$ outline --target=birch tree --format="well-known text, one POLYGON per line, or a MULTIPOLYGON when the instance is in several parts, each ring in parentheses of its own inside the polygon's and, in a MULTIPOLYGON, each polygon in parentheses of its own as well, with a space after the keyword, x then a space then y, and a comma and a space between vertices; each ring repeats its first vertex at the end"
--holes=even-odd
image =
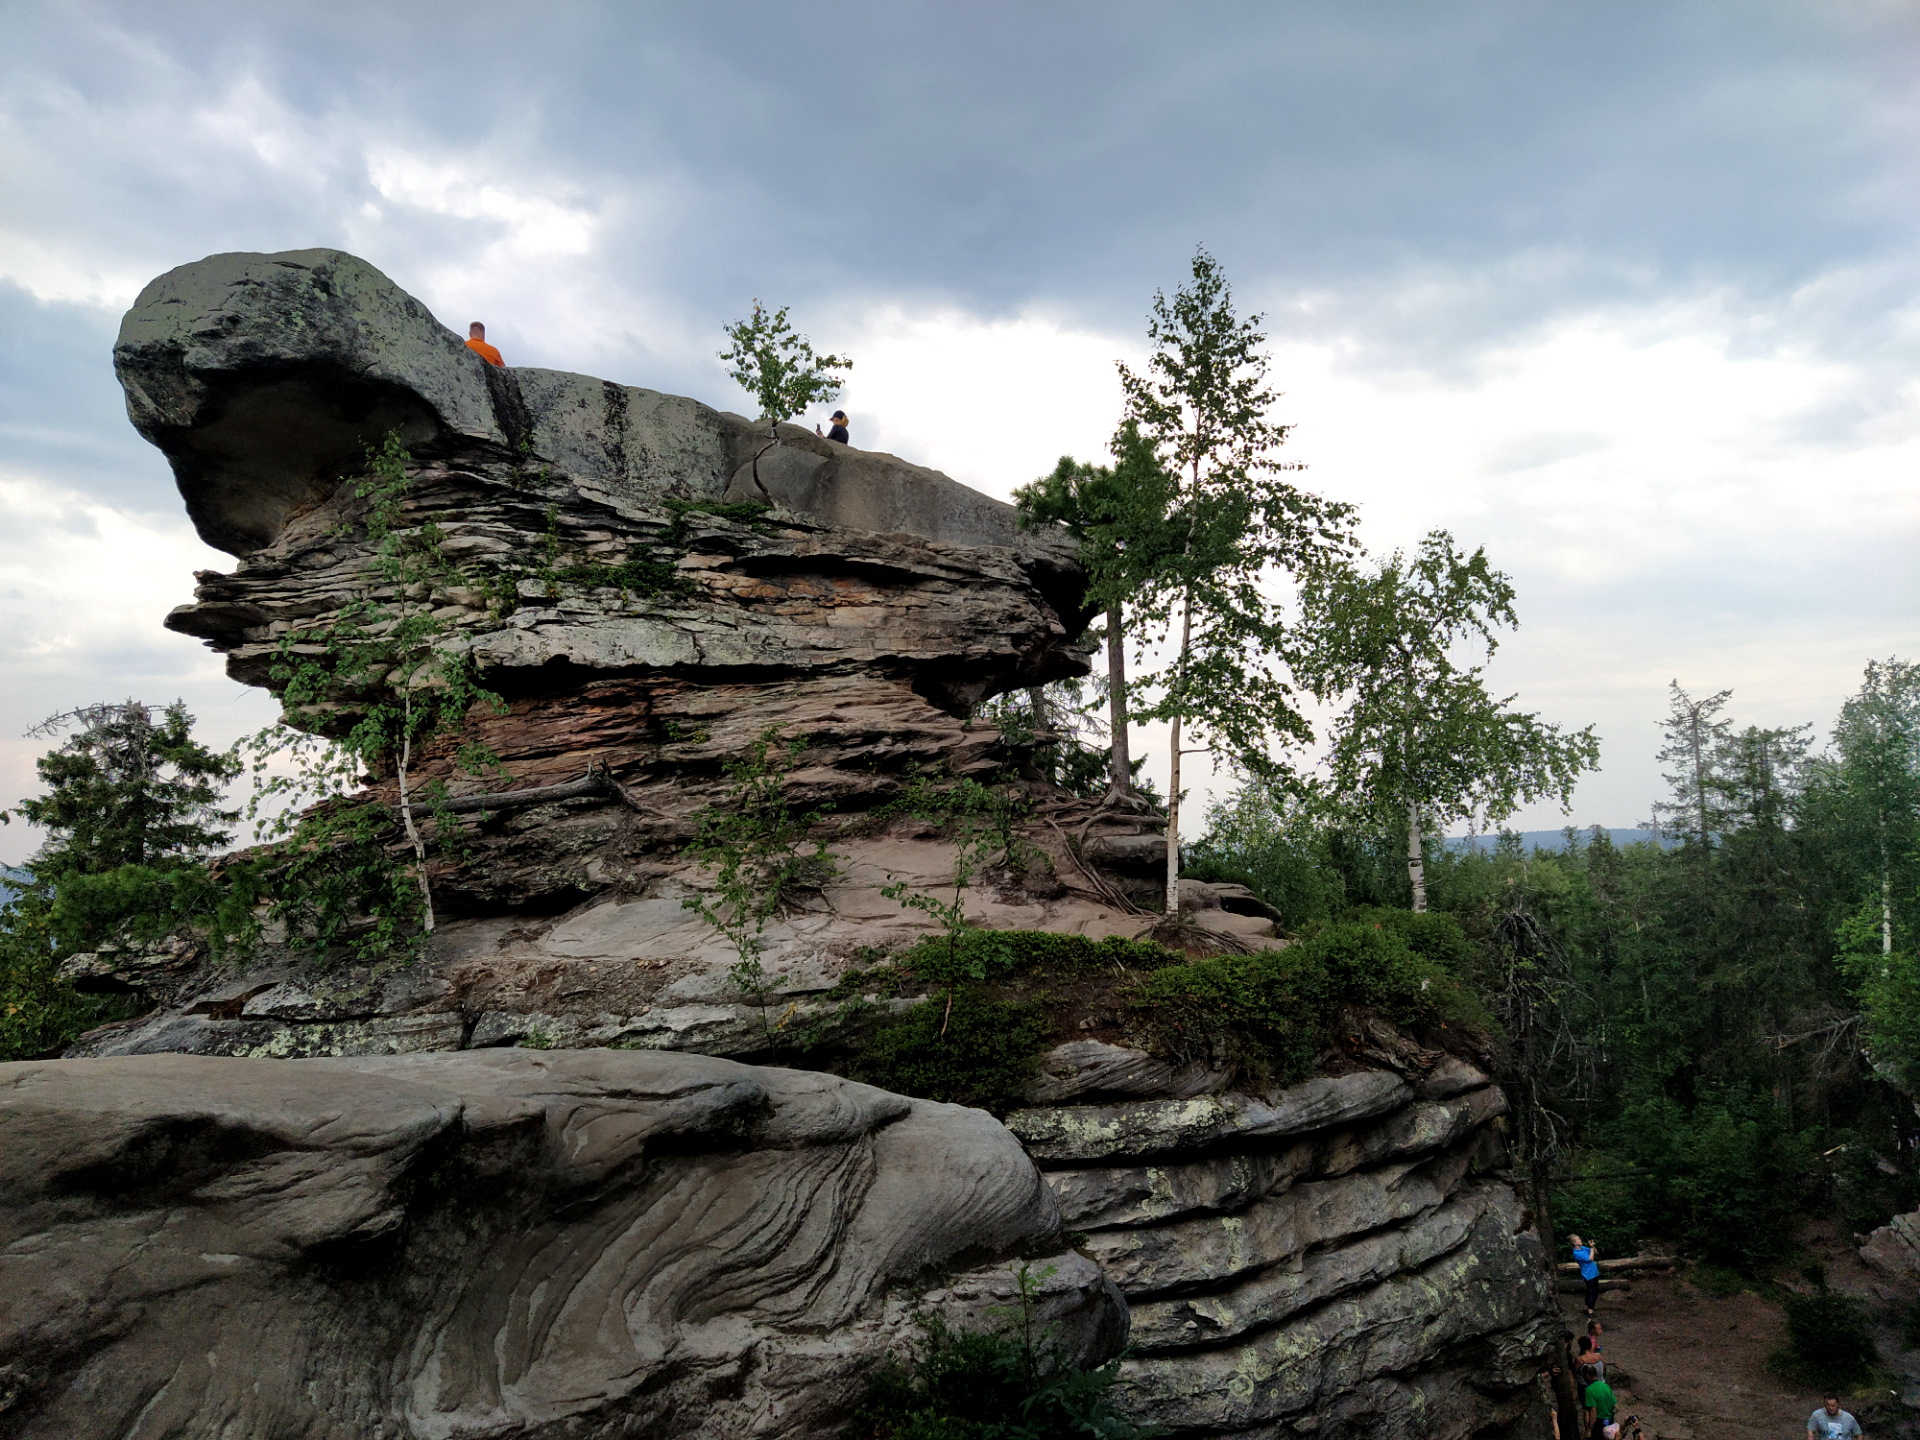
POLYGON ((1411 558, 1400 551, 1370 570, 1346 563, 1318 567, 1303 584, 1300 643, 1295 653, 1295 673, 1323 702, 1345 702, 1332 727, 1328 792, 1339 807, 1404 835, 1413 910, 1426 910, 1424 839, 1437 828, 1474 816, 1495 825, 1524 804, 1551 795, 1565 806, 1580 773, 1598 766, 1599 742, 1591 726, 1574 733, 1509 707, 1515 696, 1495 699, 1484 686, 1485 661, 1497 648, 1496 631, 1517 625, 1510 579, 1490 565, 1483 549, 1462 556, 1448 532, 1431 532, 1411 558), (1484 648, 1482 664, 1461 664, 1453 653, 1463 642, 1484 648))
POLYGON ((753 483, 763 496, 768 494, 758 475, 758 461, 768 450, 780 444, 778 425, 814 405, 835 399, 845 385, 841 372, 852 369, 852 360, 842 356, 816 354, 806 336, 796 333, 788 320, 788 306, 769 312, 757 298, 750 317, 724 327, 730 346, 718 357, 730 365, 729 376, 756 398, 769 429, 769 441, 752 456, 753 483))
POLYGON ((1166 900, 1168 915, 1178 914, 1183 757, 1223 747, 1250 774, 1274 773, 1273 741, 1309 741, 1312 728, 1297 710, 1283 655, 1287 636, 1280 578, 1349 553, 1352 508, 1308 493, 1282 477, 1303 467, 1278 457, 1290 429, 1269 417, 1279 393, 1270 388, 1260 316, 1239 317, 1220 262, 1200 248, 1192 260, 1190 281, 1170 297, 1156 292, 1147 327, 1153 350, 1142 373, 1119 364, 1126 417, 1166 478, 1164 496, 1128 506, 1123 526, 1152 549, 1152 563, 1136 583, 1132 596, 1143 646, 1159 663, 1135 681, 1133 719, 1170 724, 1166 900))

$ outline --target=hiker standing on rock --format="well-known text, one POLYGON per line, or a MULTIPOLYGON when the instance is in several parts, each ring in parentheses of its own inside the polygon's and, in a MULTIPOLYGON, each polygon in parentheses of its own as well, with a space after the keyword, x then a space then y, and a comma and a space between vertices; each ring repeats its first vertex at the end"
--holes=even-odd
MULTIPOLYGON (((831 427, 825 434, 825 438, 844 444, 849 443, 848 417, 844 411, 836 410, 830 418, 831 427)), ((816 424, 816 434, 820 434, 820 428, 816 424)))
POLYGON ((1580 1266, 1580 1277, 1585 1283, 1585 1314, 1591 1319, 1597 1304, 1599 1289, 1599 1270, 1597 1262, 1597 1247, 1589 1243, 1584 1244, 1578 1235, 1571 1235, 1572 1257, 1580 1266))
POLYGON ((476 321, 470 324, 470 337, 465 344, 488 363, 496 367, 505 368, 500 351, 485 340, 485 327, 482 322, 476 321))

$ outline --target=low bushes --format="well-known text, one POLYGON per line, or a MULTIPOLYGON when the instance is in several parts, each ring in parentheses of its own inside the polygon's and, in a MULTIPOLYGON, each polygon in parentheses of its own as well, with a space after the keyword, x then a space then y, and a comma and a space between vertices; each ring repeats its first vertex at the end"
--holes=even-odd
POLYGON ((1628 1253, 1643 1236, 1659 1235, 1678 1242, 1696 1256, 1753 1274, 1790 1252, 1801 1205, 1807 1196, 1808 1143, 1790 1132, 1778 1106, 1767 1096, 1732 1090, 1701 1099, 1690 1111, 1663 1096, 1628 1104, 1617 1122, 1603 1128, 1604 1149, 1586 1155, 1579 1166, 1586 1178, 1556 1192, 1553 1203, 1557 1229, 1594 1238, 1607 1253, 1628 1253))
POLYGON ((851 1065, 856 1078, 907 1094, 1003 1110, 1017 1103, 1046 1047, 1068 1033, 1058 1015, 1063 1005, 1099 1012, 1126 1040, 1177 1060, 1199 1059, 1235 1069, 1251 1081, 1286 1083, 1308 1074, 1351 1008, 1365 1008, 1401 1026, 1486 1026, 1485 1012, 1455 974, 1472 958, 1468 943, 1448 916, 1372 910, 1351 921, 1322 926, 1288 948, 1194 960, 1147 942, 1042 933, 973 930, 929 939, 883 965, 844 978, 842 995, 941 993, 877 1028, 851 1065))
POLYGON ((1234 1068, 1255 1079, 1287 1082, 1304 1076, 1336 1031, 1342 1010, 1365 1006, 1400 1026, 1439 1025, 1485 1026, 1485 1011, 1442 959, 1461 964, 1471 951, 1451 916, 1375 911, 1354 920, 1318 927, 1300 942, 1285 949, 1203 959, 1163 967, 1136 981, 1125 997, 1150 1047, 1163 1054, 1234 1068))
POLYGON ((1110 1399, 1118 1362, 1091 1371, 1067 1364, 1049 1344, 1049 1336, 1035 1334, 1033 1292, 1037 1275, 1021 1267, 1021 1304, 990 1330, 954 1330, 933 1317, 922 1321, 923 1342, 912 1355, 888 1362, 875 1377, 847 1432, 861 1440, 1145 1440, 1163 1432, 1133 1423, 1116 1413, 1110 1399))
POLYGON ((1816 1394, 1849 1389, 1871 1377, 1879 1362, 1865 1308, 1859 1300, 1821 1285, 1810 1293, 1790 1295, 1786 1302, 1786 1344, 1770 1358, 1770 1367, 1777 1375, 1816 1394))
POLYGON ((926 1001, 878 1029, 858 1054, 852 1068, 853 1078, 899 1093, 939 1101, 965 1104, 1000 1112, 1014 1106, 1034 1074, 1051 1029, 1037 1005, 991 999, 979 986, 966 986, 946 998, 926 1001))

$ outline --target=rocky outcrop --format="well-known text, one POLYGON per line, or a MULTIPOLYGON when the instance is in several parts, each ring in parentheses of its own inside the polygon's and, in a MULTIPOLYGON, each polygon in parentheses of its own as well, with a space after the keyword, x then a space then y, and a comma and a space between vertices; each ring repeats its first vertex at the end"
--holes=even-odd
MULTIPOLYGON (((1021 531, 1014 510, 921 467, 786 428, 772 451, 760 426, 692 400, 559 372, 489 367, 380 272, 341 251, 217 255, 154 280, 125 318, 114 357, 135 426, 166 453, 199 533, 240 558, 230 574, 200 573, 196 599, 166 622, 222 652, 235 679, 275 688, 274 662, 361 597, 391 595, 376 572, 354 476, 368 447, 397 434, 412 457, 404 526, 436 526, 450 577, 429 597, 450 652, 471 657, 483 684, 503 698, 416 759, 415 783, 444 779, 456 800, 482 790, 555 799, 496 806, 467 820, 430 869, 443 923, 422 965, 404 972, 327 968, 269 946, 237 969, 191 948, 82 956, 69 973, 86 986, 139 989, 159 1007, 142 1021, 88 1038, 73 1054, 194 1053, 278 1056, 410 1052, 502 1043, 633 1044, 735 1055, 764 1047, 768 1005, 791 1026, 820 1020, 824 995, 861 950, 925 933, 932 921, 878 893, 899 880, 936 885, 951 875, 952 850, 917 824, 868 821, 914 769, 991 776, 1012 759, 994 729, 966 718, 983 695, 1086 671, 1075 549, 1062 533, 1021 531), (700 811, 724 794, 723 768, 770 728, 805 745, 787 788, 798 804, 826 809, 838 873, 769 928, 770 989, 748 998, 727 977, 736 957, 682 905, 704 882, 682 854, 700 811), (455 770, 455 752, 477 742, 500 766, 484 782, 455 770), (738 505, 755 456, 772 508, 738 505)), ((1153 922, 1126 898, 1153 885, 1154 817, 1110 815, 1039 785, 1027 841, 1048 859, 1024 875, 983 877, 969 908, 984 924, 1131 936, 1153 922), (1102 867, 1087 856, 1137 849, 1102 867)), ((1228 895, 1199 918, 1242 946, 1273 934, 1252 897, 1228 895)), ((347 689, 293 723, 337 731, 365 700, 347 689)))
POLYGON ((1862 1261, 1872 1268, 1890 1277, 1905 1280, 1920 1278, 1920 1211, 1895 1216, 1888 1224, 1877 1228, 1868 1235, 1860 1246, 1858 1252, 1862 1261))
POLYGON ((1063 1221, 1129 1300, 1133 1348, 1120 1373, 1129 1410, 1182 1436, 1458 1437, 1535 1434, 1544 1417, 1533 1378, 1558 1329, 1544 1250, 1507 1176, 1498 1122, 1506 1101, 1487 1076, 1457 1058, 1429 1056, 1405 1068, 1319 1077, 1269 1094, 1189 1093, 1205 1080, 1123 1047, 1071 1044, 1050 1055, 1035 1095, 1070 1091, 1088 1103, 1038 1106, 1010 1115, 1008 1125, 1039 1161, 1059 1199, 1063 1221))
MULTIPOLYGON (((919 997, 862 988, 875 958, 926 935, 931 919, 886 891, 947 892, 955 850, 931 825, 884 809, 916 771, 1000 775, 1021 756, 972 712, 983 696, 1084 672, 1080 569, 1064 536, 1021 532, 1010 509, 907 462, 756 424, 689 400, 552 371, 489 368, 378 271, 337 251, 217 256, 155 280, 127 317, 115 356, 135 425, 166 453, 200 534, 240 558, 167 620, 222 652, 237 680, 274 687, 276 658, 381 588, 354 475, 368 446, 397 434, 411 479, 402 526, 435 526, 448 575, 427 594, 448 646, 501 698, 414 759, 468 811, 429 869, 442 921, 416 963, 361 965, 269 937, 246 957, 219 957, 192 935, 75 957, 71 979, 146 994, 152 1012, 83 1037, 66 1062, 7 1073, 8 1293, 49 1297, 7 1315, 0 1433, 122 1434, 135 1413, 159 1434, 822 1434, 918 1305, 963 1316, 1010 1297, 1009 1256, 1046 1256, 1046 1309, 1082 1361, 1114 1352, 1125 1294, 1135 1341, 1121 1374, 1128 1406, 1178 1436, 1533 1437, 1532 1375, 1554 1332, 1547 1261, 1502 1167, 1501 1096, 1480 1066, 1353 1016, 1353 1041, 1304 1084, 1257 1092, 1211 1063, 1130 1049, 1109 979, 1073 983, 1075 1011, 1010 1124, 824 1077, 701 1057, 790 1057, 919 997), (763 978, 744 990, 736 952, 685 905, 711 882, 684 854, 730 763, 771 729, 802 748, 784 783, 833 859, 766 927, 763 978), (455 771, 455 748, 479 741, 505 769, 484 783, 455 771)), ((975 925, 1134 938, 1163 920, 1145 905, 1167 851, 1156 816, 1098 809, 1033 778, 1019 832, 1032 863, 980 870, 964 903, 975 925)), ((1188 883, 1182 917, 1222 950, 1276 945, 1273 913, 1240 886, 1188 883)), ((367 700, 342 686, 294 722, 336 733, 367 700)))
POLYGON ((1103 1361, 1124 1343, 1126 1310, 1096 1265, 1061 1245, 1055 1200, 1005 1130, 981 1112, 900 1097, 831 1077, 674 1054, 518 1051, 268 1064, 178 1056, 0 1065, 0 1432, 65 1440, 138 1434, 434 1437, 611 1434, 796 1437, 833 1434, 881 1357, 910 1338, 915 1308, 967 1324, 1014 1298, 1016 1256, 1044 1275, 1036 1315, 1082 1364, 1103 1361))

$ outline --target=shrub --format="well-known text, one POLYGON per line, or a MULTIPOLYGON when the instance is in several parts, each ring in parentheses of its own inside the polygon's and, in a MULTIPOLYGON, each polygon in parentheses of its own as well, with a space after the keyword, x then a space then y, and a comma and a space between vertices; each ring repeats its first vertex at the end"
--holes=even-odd
POLYGON ((1770 1358, 1770 1368, 1782 1378, 1816 1392, 1844 1389, 1870 1377, 1879 1360, 1863 1305, 1857 1299, 1822 1286, 1811 1293, 1790 1296, 1786 1303, 1786 1344, 1770 1358))
POLYGON ((1789 1132, 1778 1107, 1765 1097, 1754 1099, 1741 1092, 1729 1092, 1686 1112, 1670 1100, 1659 1099, 1628 1106, 1618 1130, 1622 1147, 1644 1173, 1636 1177, 1646 1212, 1663 1220, 1661 1228, 1707 1258, 1747 1270, 1779 1258, 1789 1251, 1805 1185, 1806 1143, 1789 1132))
POLYGON ((1696 1105, 1691 1112, 1664 1096, 1629 1104, 1617 1124, 1608 1128, 1608 1150, 1583 1157, 1583 1179, 1554 1192, 1556 1228, 1594 1238, 1608 1252, 1623 1253, 1647 1235, 1676 1240, 1703 1259, 1751 1274, 1790 1251, 1799 1210, 1807 1194, 1807 1143, 1788 1132, 1783 1115, 1770 1099, 1729 1090, 1696 1105))
POLYGON ((1033 1077, 1050 1028, 1037 1005, 989 999, 978 986, 960 986, 947 996, 925 1001, 880 1027, 862 1048, 853 1065, 853 1078, 902 1094, 980 1107, 1000 1113, 1016 1105, 1033 1077))
POLYGON ((1011 1322, 986 1330, 954 1330, 935 1318, 922 1319, 923 1343, 907 1360, 892 1360, 875 1376, 848 1432, 865 1440, 1144 1440, 1161 1432, 1155 1427, 1139 1426, 1114 1413, 1110 1392, 1117 1375, 1117 1362, 1091 1371, 1072 1367, 1033 1328, 1033 1297, 1038 1277, 1021 1267, 1021 1303, 1011 1322))
POLYGON ((1605 1257, 1632 1254, 1642 1237, 1658 1227, 1651 1225, 1644 1188, 1634 1176, 1620 1173, 1621 1163, 1611 1155, 1587 1154, 1579 1162, 1584 1177, 1554 1190, 1551 1196, 1553 1226, 1561 1237, 1577 1234, 1596 1243, 1605 1257))
POLYGON ((1161 968, 1133 983, 1127 997, 1154 1048, 1180 1059, 1199 1059, 1237 1069, 1257 1079, 1285 1082, 1306 1074, 1348 1006, 1366 1006, 1399 1025, 1478 1023, 1484 1018, 1476 1000, 1444 966, 1421 949, 1446 954, 1465 953, 1466 943, 1449 916, 1409 916, 1405 925, 1389 911, 1373 917, 1321 927, 1295 946, 1240 956, 1219 956, 1161 968))
MULTIPOLYGON (((1081 935, 1033 931, 999 931, 969 928, 960 934, 956 945, 962 962, 991 961, 1010 973, 1051 972, 1065 974, 1095 970, 1131 969, 1150 970, 1182 962, 1183 956, 1155 943, 1112 936, 1097 940, 1081 935)), ((946 937, 929 936, 896 958, 895 965, 908 971, 944 964, 948 945, 946 937)))

